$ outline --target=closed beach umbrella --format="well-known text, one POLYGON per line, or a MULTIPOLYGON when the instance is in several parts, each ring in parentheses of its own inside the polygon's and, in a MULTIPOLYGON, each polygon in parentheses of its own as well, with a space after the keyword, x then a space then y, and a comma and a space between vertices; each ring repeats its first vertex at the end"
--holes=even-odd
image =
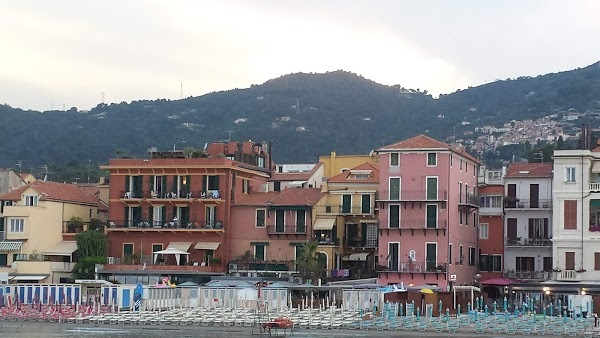
POLYGON ((503 311, 506 312, 507 310, 507 298, 505 295, 503 302, 503 311))

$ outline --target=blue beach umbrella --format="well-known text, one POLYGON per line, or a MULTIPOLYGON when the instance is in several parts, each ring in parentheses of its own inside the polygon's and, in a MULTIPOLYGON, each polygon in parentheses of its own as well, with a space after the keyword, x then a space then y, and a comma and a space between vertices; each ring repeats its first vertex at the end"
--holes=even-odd
POLYGON ((485 313, 487 316, 488 312, 488 308, 487 304, 484 306, 485 310, 485 313))
POLYGON ((446 307, 446 321, 450 320, 449 319, 450 312, 448 307, 447 309, 446 307))
POLYGON ((438 313, 440 317, 441 317, 443 309, 443 307, 442 300, 439 301, 438 313))
POLYGON ((505 296, 503 300, 503 311, 506 312, 507 310, 507 297, 505 296))
POLYGON ((471 311, 471 304, 472 303, 468 302, 468 313, 472 312, 471 311))
POLYGON ((497 311, 497 303, 495 300, 493 303, 493 313, 495 314, 497 311))
POLYGON ((458 304, 457 307, 457 316, 461 314, 461 304, 458 304))
POLYGON ((420 320, 420 307, 417 307, 416 312, 417 321, 418 320, 420 320))
POLYGON ((479 308, 479 297, 480 296, 476 297, 475 302, 475 310, 477 310, 478 312, 479 308))

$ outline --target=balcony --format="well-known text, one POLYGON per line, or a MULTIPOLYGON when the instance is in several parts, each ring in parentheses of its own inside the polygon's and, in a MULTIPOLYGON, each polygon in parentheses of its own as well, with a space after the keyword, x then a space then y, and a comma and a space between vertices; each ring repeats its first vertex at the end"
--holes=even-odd
POLYGON ((317 214, 321 215, 325 215, 329 214, 334 215, 374 215, 375 209, 373 206, 367 207, 365 208, 361 206, 356 206, 334 205, 323 205, 321 206, 315 207, 317 214))
POLYGON ((266 225, 266 231, 268 235, 280 236, 280 235, 306 237, 306 226, 300 227, 293 225, 266 225))
POLYGON ((384 233, 389 236, 391 233, 398 232, 400 236, 404 233, 410 233, 411 237, 415 235, 415 232, 419 233, 422 232, 424 236, 431 235, 439 236, 440 232, 445 237, 448 220, 437 220, 437 224, 432 224, 429 226, 427 225, 427 221, 424 217, 423 219, 405 220, 404 219, 400 220, 400 227, 379 227, 379 234, 381 235, 384 233))
POLYGON ((131 231, 129 230, 138 231, 189 231, 212 232, 224 232, 224 225, 223 221, 182 221, 171 221, 167 222, 147 220, 130 220, 126 221, 120 220, 109 221, 109 225, 106 231, 131 231))
POLYGON ((503 272, 503 277, 509 278, 513 278, 521 280, 547 280, 550 276, 548 272, 544 271, 521 271, 507 270, 503 272))
POLYGON ((505 208, 510 209, 552 209, 552 200, 548 199, 540 200, 516 199, 507 198, 505 204, 505 208))
POLYGON ((522 238, 518 237, 516 238, 505 238, 505 246, 510 247, 551 247, 552 243, 551 239, 537 238, 522 238))
POLYGON ((377 240, 370 240, 370 241, 365 238, 354 237, 352 238, 344 237, 343 239, 345 247, 352 248, 376 249, 378 247, 377 242, 377 240))
POLYGON ((71 273, 76 263, 72 262, 64 262, 42 261, 36 261, 22 260, 16 262, 16 273, 50 273, 54 272, 61 273, 71 273))
MULTIPOLYGON (((159 273, 167 271, 173 273, 223 273, 224 268, 221 264, 215 265, 204 265, 199 264, 197 265, 146 265, 144 271, 149 274, 153 272, 159 273)), ((118 271, 143 271, 139 264, 106 264, 98 271, 104 273, 118 271)))
POLYGON ((138 201, 143 199, 160 201, 169 200, 221 200, 221 195, 220 190, 192 191, 181 190, 180 192, 176 192, 164 190, 165 191, 145 191, 141 192, 135 191, 121 191, 121 199, 126 201, 129 200, 138 201))
POLYGON ((83 232, 89 230, 97 230, 103 232, 106 226, 107 225, 99 222, 92 223, 90 222, 79 222, 75 223, 71 221, 63 221, 62 234, 75 234, 83 232))
POLYGON ((589 190, 592 192, 600 192, 600 183, 589 183, 589 190))
POLYGON ((583 272, 578 272, 575 270, 565 270, 561 271, 556 271, 552 272, 552 279, 559 281, 571 281, 569 282, 581 281, 583 277, 583 272))
POLYGON ((331 238, 328 237, 324 238, 314 238, 316 239, 319 246, 339 246, 340 240, 339 238, 331 238))
POLYGON ((404 190, 396 191, 392 191, 390 196, 390 190, 381 190, 377 199, 379 201, 393 201, 416 202, 434 202, 447 201, 447 190, 440 189, 429 193, 425 190, 404 190))
POLYGON ((479 207, 480 203, 480 200, 478 195, 473 194, 469 194, 463 195, 462 194, 458 196, 459 198, 459 206, 466 207, 471 207, 475 208, 479 207))
POLYGON ((404 273, 413 274, 417 273, 424 274, 435 274, 437 280, 438 279, 443 276, 446 280, 447 263, 442 263, 430 262, 398 262, 396 265, 395 262, 388 262, 388 268, 384 267, 378 271, 380 274, 383 273, 387 275, 391 273, 395 273, 400 275, 404 273))

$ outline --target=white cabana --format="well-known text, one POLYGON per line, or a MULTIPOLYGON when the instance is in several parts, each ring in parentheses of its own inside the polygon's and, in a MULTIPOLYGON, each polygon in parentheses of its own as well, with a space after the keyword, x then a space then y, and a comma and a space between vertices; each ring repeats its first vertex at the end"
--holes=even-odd
POLYGON ((189 255, 189 252, 171 248, 169 248, 162 250, 153 252, 153 256, 154 254, 153 261, 155 265, 159 254, 165 255, 169 255, 170 254, 175 255, 176 261, 179 266, 180 262, 181 255, 189 255))

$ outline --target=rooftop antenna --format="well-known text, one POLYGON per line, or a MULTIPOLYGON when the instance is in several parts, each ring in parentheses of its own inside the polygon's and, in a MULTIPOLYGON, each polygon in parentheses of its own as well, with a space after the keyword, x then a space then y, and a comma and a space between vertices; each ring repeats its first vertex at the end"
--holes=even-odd
POLYGON ((228 138, 227 140, 228 142, 231 141, 231 134, 235 131, 231 130, 229 130, 224 132, 228 133, 228 138))
POLYGON ((75 182, 75 184, 77 184, 79 179, 81 178, 78 177, 74 177, 76 178, 72 178, 75 182))
POLYGON ((17 166, 19 169, 19 175, 21 175, 22 169, 22 161, 17 161, 19 162, 14 165, 17 166))
POLYGON ((181 81, 180 86, 180 99, 183 99, 183 85, 181 81))

